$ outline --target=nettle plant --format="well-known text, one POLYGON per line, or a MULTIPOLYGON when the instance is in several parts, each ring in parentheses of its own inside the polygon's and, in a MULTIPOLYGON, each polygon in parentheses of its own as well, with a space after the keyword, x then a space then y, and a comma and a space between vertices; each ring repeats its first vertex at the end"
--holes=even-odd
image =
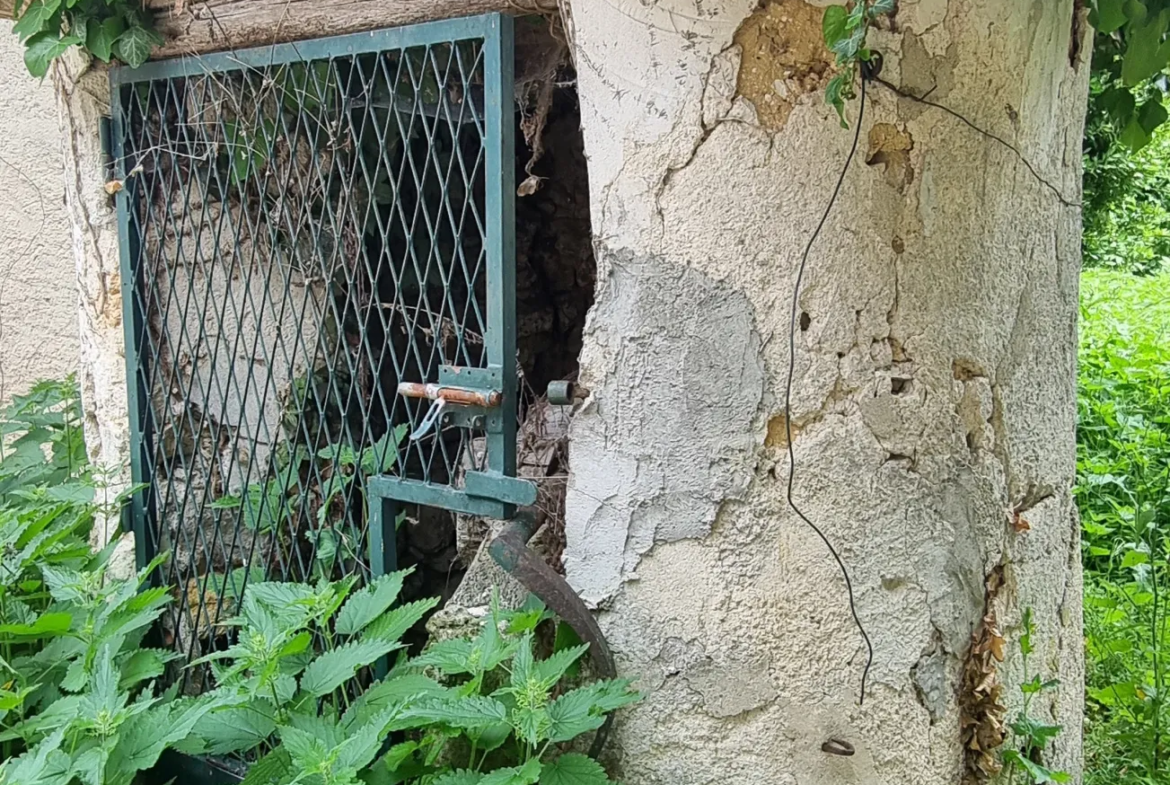
POLYGON ((142 638, 169 599, 162 590, 138 591, 155 564, 128 582, 107 578, 108 552, 92 555, 86 538, 96 516, 115 515, 129 491, 110 499, 103 474, 88 465, 81 433, 81 413, 74 381, 39 383, 0 413, 0 783, 128 783, 137 771, 150 766, 170 738, 183 738, 189 730, 185 726, 204 704, 159 701, 148 681, 161 674, 172 654, 141 647, 142 638))
POLYGON ((1031 607, 1023 612, 1022 629, 1018 644, 1022 659, 1023 680, 1019 687, 1023 695, 1023 704, 1013 721, 1009 723, 1012 745, 1003 755, 1009 785, 1014 783, 1017 772, 1021 773, 1024 782, 1034 785, 1045 785, 1049 783, 1066 783, 1072 780, 1067 772, 1050 770, 1043 763, 1043 755, 1050 742, 1060 735, 1063 729, 1062 725, 1046 723, 1033 717, 1031 713, 1032 704, 1036 696, 1059 687, 1059 680, 1043 680, 1041 676, 1030 672, 1030 658, 1034 651, 1032 640, 1034 625, 1031 607))
POLYGON ((153 28, 151 18, 138 2, 124 0, 16 0, 14 11, 15 24, 13 30, 25 46, 24 62, 32 76, 44 77, 51 62, 73 46, 79 46, 107 64, 114 58, 135 68, 145 62, 155 46, 164 41, 153 28))
POLYGON ((52 601, 46 611, 22 624, 5 624, 1 633, 5 647, 14 646, 28 650, 4 662, 13 686, 5 700, 5 727, 0 740, 27 750, 18 757, 8 757, 0 766, 0 785, 74 785, 131 785, 138 773, 153 767, 164 749, 186 738, 202 716, 223 702, 222 696, 176 697, 173 691, 158 695, 153 679, 161 675, 174 653, 141 647, 143 636, 170 599, 162 588, 139 590, 157 562, 130 581, 107 580, 103 564, 84 570, 44 567, 44 581, 52 601))
POLYGON ((240 754, 258 759, 243 781, 249 785, 339 785, 413 783, 424 785, 599 785, 609 782, 601 766, 587 756, 563 750, 572 739, 601 727, 607 714, 638 699, 626 680, 600 681, 570 690, 562 686, 589 647, 580 645, 557 648, 546 658, 536 657, 536 628, 549 617, 541 608, 505 614, 496 602, 476 637, 438 642, 414 660, 405 655, 400 637, 438 603, 437 597, 393 607, 408 572, 397 572, 354 592, 354 579, 316 584, 261 583, 248 586, 238 619, 238 642, 226 651, 210 654, 191 665, 209 665, 219 685, 213 700, 229 703, 202 716, 189 737, 176 747, 187 754, 240 754), (394 666, 363 690, 354 689, 355 680, 378 670, 398 650, 394 666))

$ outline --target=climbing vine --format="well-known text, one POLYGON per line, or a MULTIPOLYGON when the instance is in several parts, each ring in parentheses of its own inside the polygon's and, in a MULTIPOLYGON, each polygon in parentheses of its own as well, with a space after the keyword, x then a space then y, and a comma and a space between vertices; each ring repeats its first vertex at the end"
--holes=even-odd
POLYGON ((846 101, 855 98, 858 73, 863 63, 875 62, 881 56, 865 46, 868 32, 875 21, 894 12, 897 0, 854 0, 849 5, 829 5, 825 10, 822 24, 825 43, 835 55, 839 73, 832 78, 826 88, 826 102, 837 110, 842 127, 848 128, 845 112, 846 101))
POLYGON ((153 28, 150 15, 132 0, 33 0, 27 3, 17 0, 14 10, 15 23, 13 31, 25 46, 24 62, 31 75, 44 77, 52 61, 74 46, 78 46, 106 64, 115 59, 135 68, 146 61, 155 45, 161 44, 163 39, 153 28))

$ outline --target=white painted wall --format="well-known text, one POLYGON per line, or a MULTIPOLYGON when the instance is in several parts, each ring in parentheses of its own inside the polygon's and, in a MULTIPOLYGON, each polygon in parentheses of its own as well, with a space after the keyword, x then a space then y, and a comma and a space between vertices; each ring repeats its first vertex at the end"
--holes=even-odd
POLYGON ((30 77, 23 64, 23 48, 11 31, 11 22, 0 20, 0 182, 3 194, 0 205, 0 404, 25 391, 36 379, 60 378, 78 369, 77 293, 70 230, 63 204, 64 193, 57 112, 52 83, 30 77))

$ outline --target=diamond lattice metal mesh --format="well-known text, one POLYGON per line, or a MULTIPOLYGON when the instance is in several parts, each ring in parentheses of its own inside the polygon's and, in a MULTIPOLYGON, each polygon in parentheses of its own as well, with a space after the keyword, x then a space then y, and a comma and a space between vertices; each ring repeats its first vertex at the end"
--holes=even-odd
POLYGON ((128 332, 138 479, 151 484, 137 509, 140 557, 170 550, 162 577, 178 594, 164 625, 175 646, 194 657, 223 641, 222 625, 248 579, 312 580, 354 573, 370 576, 367 479, 384 473, 458 488, 462 472, 486 465, 484 432, 449 423, 413 440, 430 402, 397 395, 399 382, 436 382, 441 366, 488 368, 489 241, 494 231, 488 205, 490 52, 480 36, 452 37, 355 53, 351 37, 315 49, 320 58, 285 52, 290 62, 240 64, 222 56, 217 67, 182 67, 177 74, 126 80, 115 88, 115 152, 123 177, 123 240, 129 275, 128 332))

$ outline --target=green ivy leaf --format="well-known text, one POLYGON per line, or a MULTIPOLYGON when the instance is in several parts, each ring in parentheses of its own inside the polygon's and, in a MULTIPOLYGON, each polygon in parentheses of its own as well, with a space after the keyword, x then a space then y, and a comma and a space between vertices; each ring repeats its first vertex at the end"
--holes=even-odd
POLYGON ((849 11, 846 25, 849 30, 854 30, 863 24, 865 20, 865 4, 864 0, 856 0, 853 4, 849 11))
POLYGON ((133 68, 137 68, 146 62, 155 46, 163 42, 162 38, 155 32, 144 27, 136 25, 128 28, 115 40, 112 50, 114 55, 125 64, 133 68))
POLYGON ((894 13, 896 6, 896 0, 874 0, 869 9, 869 15, 871 19, 876 19, 877 17, 894 13))
POLYGON ((846 8, 840 5, 831 5, 825 8, 822 20, 822 29, 825 45, 831 49, 840 41, 848 37, 849 33, 848 24, 849 14, 846 8))
POLYGON ((56 33, 50 32, 41 32, 28 39, 24 57, 26 67, 33 76, 40 78, 46 76, 51 61, 65 52, 72 46, 81 43, 80 39, 73 36, 61 37, 56 33))
POLYGON ((539 785, 606 785, 610 782, 604 770, 598 762, 587 756, 577 753, 567 753, 544 766, 539 781, 539 785))
POLYGON ((33 0, 21 15, 19 20, 12 27, 13 33, 17 34, 22 42, 25 42, 38 33, 45 32, 59 32, 52 29, 50 23, 60 8, 61 0, 33 0))
POLYGON ((105 63, 109 63, 112 59, 114 42, 125 32, 125 22, 121 16, 113 16, 106 19, 99 24, 91 23, 88 27, 86 41, 86 49, 95 57, 105 63))
MULTIPOLYGON (((82 14, 71 14, 69 17, 68 30, 69 34, 76 37, 82 42, 87 42, 88 36, 89 17, 82 14)), ((65 0, 71 8, 73 4, 71 0, 65 0)))
POLYGON ((864 24, 851 29, 849 35, 830 46, 830 50, 837 54, 837 63, 843 65, 857 59, 862 49, 866 37, 867 29, 864 24))
POLYGON ((849 128, 845 115, 845 87, 852 74, 851 72, 838 74, 831 79, 825 90, 826 103, 836 109, 842 128, 849 128))

